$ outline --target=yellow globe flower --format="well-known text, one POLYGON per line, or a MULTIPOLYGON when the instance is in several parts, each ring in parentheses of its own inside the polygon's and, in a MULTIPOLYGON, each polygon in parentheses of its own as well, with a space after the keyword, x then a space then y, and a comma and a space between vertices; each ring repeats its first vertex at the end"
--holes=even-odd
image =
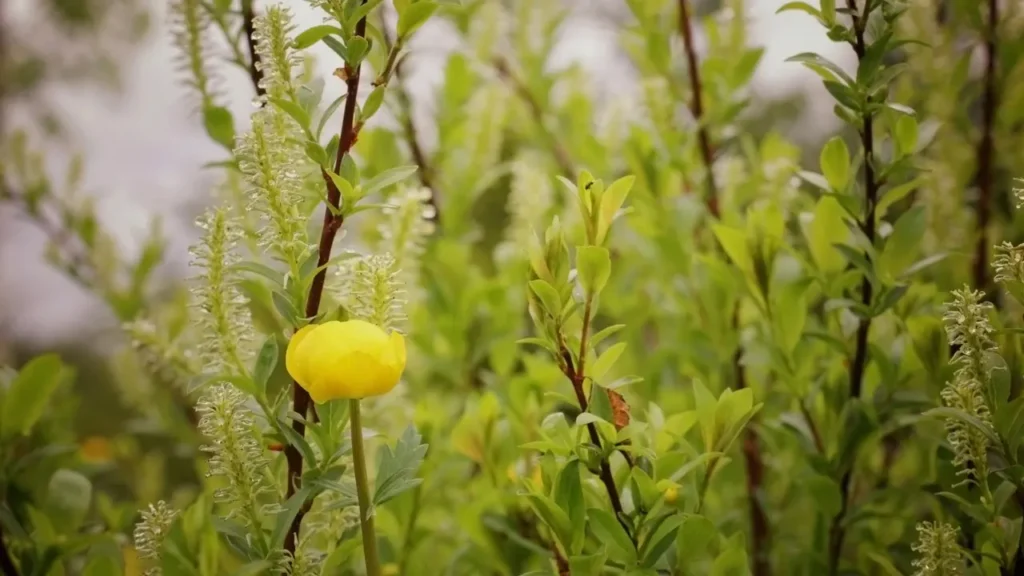
POLYGON ((352 320, 343 322, 334 321, 303 327, 290 340, 286 354, 286 368, 291 377, 308 392, 316 404, 336 399, 355 399, 385 394, 394 388, 400 379, 406 363, 406 352, 404 340, 401 334, 393 332, 389 335, 378 326, 361 320, 352 320))

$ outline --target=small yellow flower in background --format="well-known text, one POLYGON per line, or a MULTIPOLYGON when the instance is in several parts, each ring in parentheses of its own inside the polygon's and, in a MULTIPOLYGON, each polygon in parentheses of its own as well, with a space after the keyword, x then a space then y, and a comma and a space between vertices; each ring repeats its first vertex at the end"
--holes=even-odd
POLYGON ((664 493, 665 502, 670 505, 675 504, 678 498, 678 490, 675 486, 671 486, 665 490, 664 493))
POLYGON ((351 320, 346 322, 333 321, 304 327, 293 336, 287 348, 286 369, 293 379, 307 391, 315 402, 321 403, 336 399, 356 399, 385 394, 394 388, 400 379, 406 363, 405 341, 401 334, 393 332, 389 335, 378 326, 361 320, 351 320))
POLYGON ((111 442, 106 438, 98 436, 90 436, 81 442, 79 448, 81 456, 86 462, 93 463, 105 463, 110 461, 113 457, 113 452, 111 442))

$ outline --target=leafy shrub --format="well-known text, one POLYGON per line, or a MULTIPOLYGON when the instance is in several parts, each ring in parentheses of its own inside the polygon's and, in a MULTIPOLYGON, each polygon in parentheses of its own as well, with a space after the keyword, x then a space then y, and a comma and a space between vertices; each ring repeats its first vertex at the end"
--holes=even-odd
POLYGON ((139 421, 115 438, 73 444, 71 369, 52 354, 37 358, 9 377, 2 400, 2 566, 20 574, 552 574, 1014 574, 1023 569, 1019 328, 1012 327, 1024 302, 1024 251, 1003 166, 1014 166, 1016 116, 1020 15, 989 4, 887 0, 788 2, 781 9, 808 14, 857 56, 855 73, 813 52, 790 58, 820 76, 844 127, 802 168, 800 150, 777 131, 761 132, 748 104, 750 81, 764 53, 746 40, 743 2, 728 1, 714 17, 699 19, 688 2, 628 0, 629 22, 621 32, 641 89, 636 101, 598 103, 581 69, 552 70, 547 59, 568 13, 545 0, 453 2, 394 0, 393 11, 378 0, 310 0, 324 22, 298 31, 288 7, 227 1, 175 0, 172 11, 183 76, 207 133, 229 156, 208 166, 223 175, 191 252, 195 275, 173 296, 154 290, 151 272, 163 255, 156 237, 137 262, 126 262, 85 204, 55 190, 23 135, 7 139, 2 193, 49 234, 53 262, 109 304, 133 345, 113 362, 121 402, 139 421), (443 66, 435 113, 437 146, 423 143, 402 58, 427 20, 444 21, 463 41, 443 66), (249 74, 257 105, 244 129, 217 88, 224 58, 249 74), (405 368, 401 383, 374 381, 375 397, 353 391, 376 363, 405 368), (334 342, 317 329, 357 320, 377 325, 358 342, 334 342), (306 49, 321 45, 339 67, 333 78, 313 78, 306 49), (981 46, 982 70, 971 78, 964 44, 981 46), (342 97, 324 103, 327 81, 346 85, 342 97), (700 62, 695 47, 701 30, 709 48, 700 62))

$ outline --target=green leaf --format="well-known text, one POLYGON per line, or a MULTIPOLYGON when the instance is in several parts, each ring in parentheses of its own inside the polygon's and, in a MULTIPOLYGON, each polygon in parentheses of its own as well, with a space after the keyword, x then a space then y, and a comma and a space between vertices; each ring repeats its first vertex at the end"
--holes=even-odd
POLYGON ((308 113, 298 104, 289 100, 277 98, 269 98, 270 103, 280 109, 297 122, 306 134, 312 136, 309 129, 310 123, 310 119, 308 113))
POLYGON ((635 490, 634 502, 642 503, 645 509, 651 509, 659 497, 660 493, 653 479, 640 467, 634 467, 631 474, 631 482, 635 490))
POLYGON ((591 528, 599 540, 607 545, 611 556, 629 567, 635 566, 637 562, 637 551, 625 530, 612 514, 604 509, 590 508, 587 513, 591 528))
POLYGON ((995 420, 995 424, 1000 435, 1006 439, 1011 457, 1015 457, 1021 443, 1024 438, 1024 397, 1019 397, 1008 404, 1002 405, 997 411, 995 420))
POLYGON ((233 150, 235 143, 235 132, 232 113, 224 107, 210 105, 203 108, 203 121, 205 130, 211 139, 225 147, 229 151, 233 150))
POLYGON ((876 207, 875 212, 876 221, 881 221, 885 216, 890 206, 891 206, 906 196, 920 185, 918 178, 910 181, 890 188, 883 194, 876 207))
POLYGON ((844 211, 837 200, 830 196, 825 196, 819 200, 814 212, 813 220, 804 226, 804 233, 807 238, 810 251, 813 259, 821 271, 830 274, 839 272, 845 268, 846 262, 842 254, 833 246, 846 242, 849 236, 849 231, 845 223, 844 211))
POLYGON ((274 548, 282 548, 289 529, 295 518, 313 492, 313 486, 304 486, 294 493, 285 503, 281 510, 278 512, 271 540, 271 546, 274 548))
MULTIPOLYGON (((606 562, 606 552, 602 550, 598 552, 590 555, 585 555, 570 556, 568 560, 570 571, 570 576, 601 576, 606 562)), ((544 576, 548 576, 548 572, 540 572, 544 576)))
POLYGON ((838 514, 842 506, 842 494, 839 486, 837 482, 831 478, 820 474, 814 474, 809 477, 801 480, 800 485, 804 487, 815 503, 815 509, 826 518, 833 518, 838 514))
POLYGON ((360 121, 365 122, 371 118, 379 109, 384 99, 385 91, 386 87, 382 85, 373 89, 365 101, 360 112, 360 121))
POLYGON ((421 442, 422 438, 413 426, 408 426, 400 437, 393 450, 383 445, 378 452, 377 459, 378 463, 373 501, 375 506, 381 505, 408 490, 420 484, 422 480, 416 477, 428 449, 427 445, 421 442))
POLYGON ((283 276, 279 271, 254 261, 243 260, 231 266, 232 270, 252 273, 264 277, 273 283, 275 287, 279 287, 283 285, 283 276))
POLYGON ((275 308, 282 318, 291 326, 299 326, 301 315, 286 294, 276 290, 272 294, 272 301, 275 308))
POLYGON ((744 272, 753 273, 754 268, 753 259, 748 247, 746 233, 742 230, 717 224, 712 227, 714 233, 720 244, 735 265, 744 272))
POLYGON ((407 179, 417 172, 418 167, 414 165, 396 167, 382 171, 364 184, 363 188, 366 195, 372 194, 407 179))
POLYGON ((644 381, 644 378, 637 376, 625 376, 606 384, 601 382, 594 382, 605 389, 613 390, 639 383, 644 381))
POLYGON ((653 568, 657 563, 672 546, 676 541, 679 530, 684 520, 682 516, 674 514, 668 518, 649 536, 647 540, 641 548, 642 560, 641 565, 646 568, 653 568))
POLYGON ((776 14, 788 11, 801 11, 811 15, 819 19, 822 19, 822 15, 819 10, 808 3, 801 1, 792 1, 784 4, 776 10, 776 14))
POLYGON ((587 370, 588 376, 594 380, 600 380, 619 358, 627 345, 625 342, 619 342, 607 348, 587 370))
POLYGON ((62 382, 72 377, 75 372, 64 364, 56 354, 47 354, 34 358, 25 365, 10 384, 3 399, 3 419, 0 423, 0 437, 7 438, 17 435, 28 435, 41 417, 56 390, 62 382))
POLYGON ((317 142, 313 140, 307 140, 305 143, 305 150, 306 156, 319 166, 324 167, 328 166, 329 162, 329 158, 325 149, 317 142))
POLYGON ((855 84, 853 78, 846 73, 839 65, 824 57, 815 53, 808 52, 797 54, 785 60, 788 62, 799 62, 818 74, 825 80, 837 80, 842 82, 842 87, 851 86, 855 84))
POLYGON ((820 0, 821 12, 822 17, 826 24, 831 25, 835 23, 836 19, 836 9, 835 0, 820 0))
POLYGON ((621 178, 612 183, 601 195, 598 216, 596 242, 598 246, 604 244, 608 232, 615 218, 625 201, 635 182, 635 176, 630 175, 621 178))
POLYGON ((708 553, 708 549, 712 542, 717 540, 719 532, 715 525, 706 517, 699 515, 686 515, 679 527, 676 540, 677 556, 682 566, 691 567, 700 559, 708 553))
POLYGON ((59 531, 65 534, 75 533, 86 517, 91 503, 92 493, 92 485, 88 478, 78 472, 67 469, 59 469, 51 476, 48 486, 45 504, 45 512, 59 531))
POLYGON ((303 50, 315 44, 324 38, 332 34, 343 37, 344 33, 342 29, 331 25, 323 24, 310 27, 297 35, 293 42, 293 47, 298 50, 303 50))
POLYGON ((320 117, 315 134, 315 140, 319 141, 323 132, 323 130, 326 124, 346 98, 348 94, 343 94, 330 103, 320 117))
POLYGON ((555 502, 566 514, 569 519, 572 532, 571 548, 566 551, 570 554, 576 554, 581 553, 586 535, 585 528, 585 503, 581 480, 581 462, 577 459, 572 459, 566 463, 558 475, 552 496, 555 502))
POLYGON ((893 110, 902 114, 911 115, 917 115, 913 108, 902 104, 891 102, 886 102, 885 106, 893 110))
POLYGON ((421 26, 431 17, 438 7, 437 2, 426 0, 412 4, 405 8, 400 14, 397 26, 397 33, 400 39, 406 39, 421 26))
POLYGON ((901 216, 894 226, 893 231, 886 240, 885 246, 880 258, 881 269, 893 277, 897 276, 907 268, 915 259, 920 247, 920 241, 926 226, 926 216, 923 206, 916 206, 901 216))
POLYGON ((572 528, 567 514, 550 499, 542 494, 530 492, 525 495, 531 506, 544 523, 550 528, 557 540, 564 550, 569 550, 572 546, 572 528))
POLYGON ((347 47, 347 56, 345 60, 348 65, 354 68, 361 64, 369 49, 369 42, 364 38, 360 36, 353 36, 348 42, 347 47))
POLYGON ((271 334, 266 339, 256 359, 252 374, 253 381, 257 389, 261 395, 265 395, 269 380, 277 364, 280 354, 278 339, 276 334, 271 334))
POLYGON ((917 120, 913 116, 907 115, 901 115, 898 119, 893 129, 893 137, 896 144, 897 158, 911 154, 916 150, 919 132, 917 120))
POLYGON ((778 344, 786 354, 792 354, 801 339, 807 315, 807 307, 804 296, 807 288, 807 282, 794 282, 781 288, 775 299, 776 306, 772 313, 772 319, 778 334, 778 344))
POLYGON ((730 548, 716 557, 711 569, 709 576, 747 576, 749 572, 745 549, 739 546, 730 548))
POLYGON ((609 251, 601 246, 577 246, 576 251, 576 264, 580 283, 585 293, 590 297, 600 294, 609 281, 611 270, 611 263, 609 251))
POLYGON ((540 279, 529 281, 529 286, 535 295, 537 296, 545 310, 550 316, 557 318, 562 308, 561 299, 556 289, 547 282, 540 279))
POLYGON ((819 160, 822 172, 832 189, 838 192, 843 192, 848 184, 850 175, 850 161, 848 148, 841 137, 837 136, 829 140, 822 149, 819 160))
POLYGON ((110 554, 92 556, 89 560, 82 572, 82 576, 120 576, 124 573, 120 562, 121 558, 120 554, 116 555, 110 554))
POLYGON ((606 339, 619 331, 627 325, 624 324, 619 324, 615 325, 609 326, 601 330, 592 336, 591 335, 590 342, 592 347, 596 347, 606 339))
POLYGON ((332 36, 328 35, 323 37, 321 40, 339 56, 346 61, 348 60, 348 50, 344 44, 332 36))
MULTIPOLYGON (((855 112, 859 112, 861 108, 861 103, 853 89, 836 81, 826 80, 823 83, 827 91, 835 98, 838 103, 855 112)), ((844 114, 841 110, 836 113, 841 118, 850 121, 849 114, 844 114)))

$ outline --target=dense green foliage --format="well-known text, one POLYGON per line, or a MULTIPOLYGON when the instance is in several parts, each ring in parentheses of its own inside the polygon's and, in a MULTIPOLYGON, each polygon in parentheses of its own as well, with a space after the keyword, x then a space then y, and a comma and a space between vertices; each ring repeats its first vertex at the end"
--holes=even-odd
POLYGON ((552 70, 548 59, 568 13, 549 0, 308 0, 324 22, 300 31, 284 6, 241 0, 172 0, 171 9, 181 73, 206 131, 225 153, 205 167, 222 175, 191 252, 195 275, 171 295, 151 277, 165 250, 158 230, 135 261, 125 259, 77 189, 79 165, 58 185, 23 133, 5 134, 0 195, 49 234, 51 262, 109 305, 131 344, 110 358, 116 414, 130 414, 111 437, 79 438, 72 423, 81 385, 67 359, 42 355, 0 379, 0 568, 19 574, 563 575, 1022 575, 1024 387, 1019 323, 1024 304, 1024 244, 1012 178, 1021 153, 1023 17, 1019 6, 969 0, 854 0, 787 3, 857 55, 852 72, 809 51, 789 59, 819 75, 844 126, 801 166, 802 151, 749 110, 749 84, 764 52, 747 41, 743 0, 727 0, 703 17, 685 0, 630 0, 621 43, 635 67, 639 99, 603 101, 578 67, 552 70), (402 383, 384 396, 314 404, 285 368, 289 337, 307 324, 359 318, 405 334, 409 356, 402 383), (403 74, 410 42, 424 24, 450 26, 462 42, 447 58, 435 103, 436 146, 426 146, 403 74), (217 87, 225 65, 246 70, 259 105, 249 118, 234 117, 217 87), (306 51, 315 46, 332 59, 335 76, 314 78, 306 51), (328 103, 322 94, 330 83, 344 95, 328 103), (699 34, 707 40, 705 58, 694 51, 699 34))

